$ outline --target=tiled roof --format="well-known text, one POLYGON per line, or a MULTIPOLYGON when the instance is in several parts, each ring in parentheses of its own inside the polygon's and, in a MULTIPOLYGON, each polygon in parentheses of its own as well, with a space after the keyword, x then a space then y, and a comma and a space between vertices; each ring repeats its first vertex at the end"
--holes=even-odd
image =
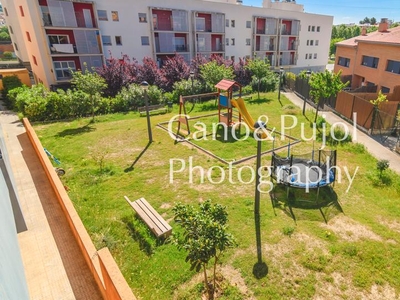
POLYGON ((362 35, 355 37, 336 43, 336 45, 343 46, 345 46, 356 47, 359 42, 372 43, 387 44, 396 45, 400 45, 400 26, 398 27, 391 28, 384 32, 381 32, 377 31, 369 33, 366 35, 362 35))

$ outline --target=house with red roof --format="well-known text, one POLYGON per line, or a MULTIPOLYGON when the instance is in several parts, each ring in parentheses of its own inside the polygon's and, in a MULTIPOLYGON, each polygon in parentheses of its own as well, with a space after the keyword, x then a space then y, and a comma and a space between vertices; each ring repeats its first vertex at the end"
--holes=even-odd
POLYGON ((334 69, 335 73, 342 69, 342 76, 350 78, 351 82, 351 88, 355 89, 362 86, 377 86, 377 91, 381 90, 384 93, 394 93, 394 86, 400 86, 400 27, 389 28, 388 19, 382 19, 379 25, 378 31, 367 33, 364 27, 361 35, 353 38, 342 41, 336 44, 336 57, 334 69))

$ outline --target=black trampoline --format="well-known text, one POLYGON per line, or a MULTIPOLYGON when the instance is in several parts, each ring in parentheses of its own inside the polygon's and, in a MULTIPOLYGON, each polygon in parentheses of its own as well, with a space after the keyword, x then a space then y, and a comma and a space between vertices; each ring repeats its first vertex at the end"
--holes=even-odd
MULTIPOLYGON (((319 197, 319 190, 320 188, 334 184, 336 176, 336 150, 317 150, 310 153, 298 155, 291 155, 287 157, 281 157, 273 151, 271 163, 271 179, 277 183, 276 184, 286 186, 287 190, 287 203, 293 218, 296 219, 289 203, 289 194, 291 188, 304 189, 307 193, 311 189, 317 189, 315 203, 318 203, 319 197)), ((321 209, 320 210, 326 222, 326 219, 321 209)))

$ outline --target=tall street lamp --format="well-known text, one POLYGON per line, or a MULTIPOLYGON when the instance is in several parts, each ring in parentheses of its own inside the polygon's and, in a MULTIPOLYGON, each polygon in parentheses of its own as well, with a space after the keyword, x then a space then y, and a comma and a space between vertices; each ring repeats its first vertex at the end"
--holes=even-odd
POLYGON ((282 79, 283 71, 284 71, 283 67, 280 67, 279 80, 278 96, 278 100, 281 104, 280 98, 281 90, 282 79))
POLYGON ((149 143, 151 143, 153 142, 151 126, 149 110, 148 96, 147 91, 149 85, 148 82, 144 81, 140 84, 144 92, 145 105, 146 109, 147 126, 149 143))
POLYGON ((309 97, 309 94, 310 88, 308 84, 309 83, 309 79, 311 74, 311 71, 309 69, 306 71, 307 83, 307 88, 308 94, 307 92, 307 97, 305 96, 304 95, 303 111, 303 115, 305 115, 306 99, 310 98, 309 97))
POLYGON ((190 72, 191 86, 192 91, 191 91, 193 95, 194 89, 194 72, 192 69, 190 72))

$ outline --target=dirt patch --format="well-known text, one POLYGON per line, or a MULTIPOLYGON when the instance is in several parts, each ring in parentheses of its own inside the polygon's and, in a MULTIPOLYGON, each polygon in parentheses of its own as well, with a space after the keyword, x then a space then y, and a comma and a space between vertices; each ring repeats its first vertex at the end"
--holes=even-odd
POLYGON ((172 207, 173 206, 169 203, 165 203, 165 202, 161 204, 160 208, 163 209, 168 209, 172 207))
POLYGON ((397 232, 400 233, 400 223, 396 221, 388 221, 380 217, 378 221, 379 221, 379 223, 387 227, 392 230, 397 232))
POLYGON ((337 272, 333 272, 330 277, 323 274, 317 274, 318 283, 316 287, 316 293, 313 299, 316 300, 323 300, 328 299, 332 300, 351 299, 376 300, 376 299, 385 300, 389 300, 398 299, 395 289, 388 284, 381 286, 374 284, 371 288, 369 292, 360 290, 353 286, 349 285, 349 282, 351 282, 351 278, 344 277, 343 275, 337 272))
POLYGON ((378 241, 383 241, 382 237, 381 237, 365 226, 353 220, 348 217, 343 215, 340 215, 335 218, 331 220, 329 224, 321 224, 322 227, 330 230, 346 241, 357 241, 362 239, 366 239, 378 241))

